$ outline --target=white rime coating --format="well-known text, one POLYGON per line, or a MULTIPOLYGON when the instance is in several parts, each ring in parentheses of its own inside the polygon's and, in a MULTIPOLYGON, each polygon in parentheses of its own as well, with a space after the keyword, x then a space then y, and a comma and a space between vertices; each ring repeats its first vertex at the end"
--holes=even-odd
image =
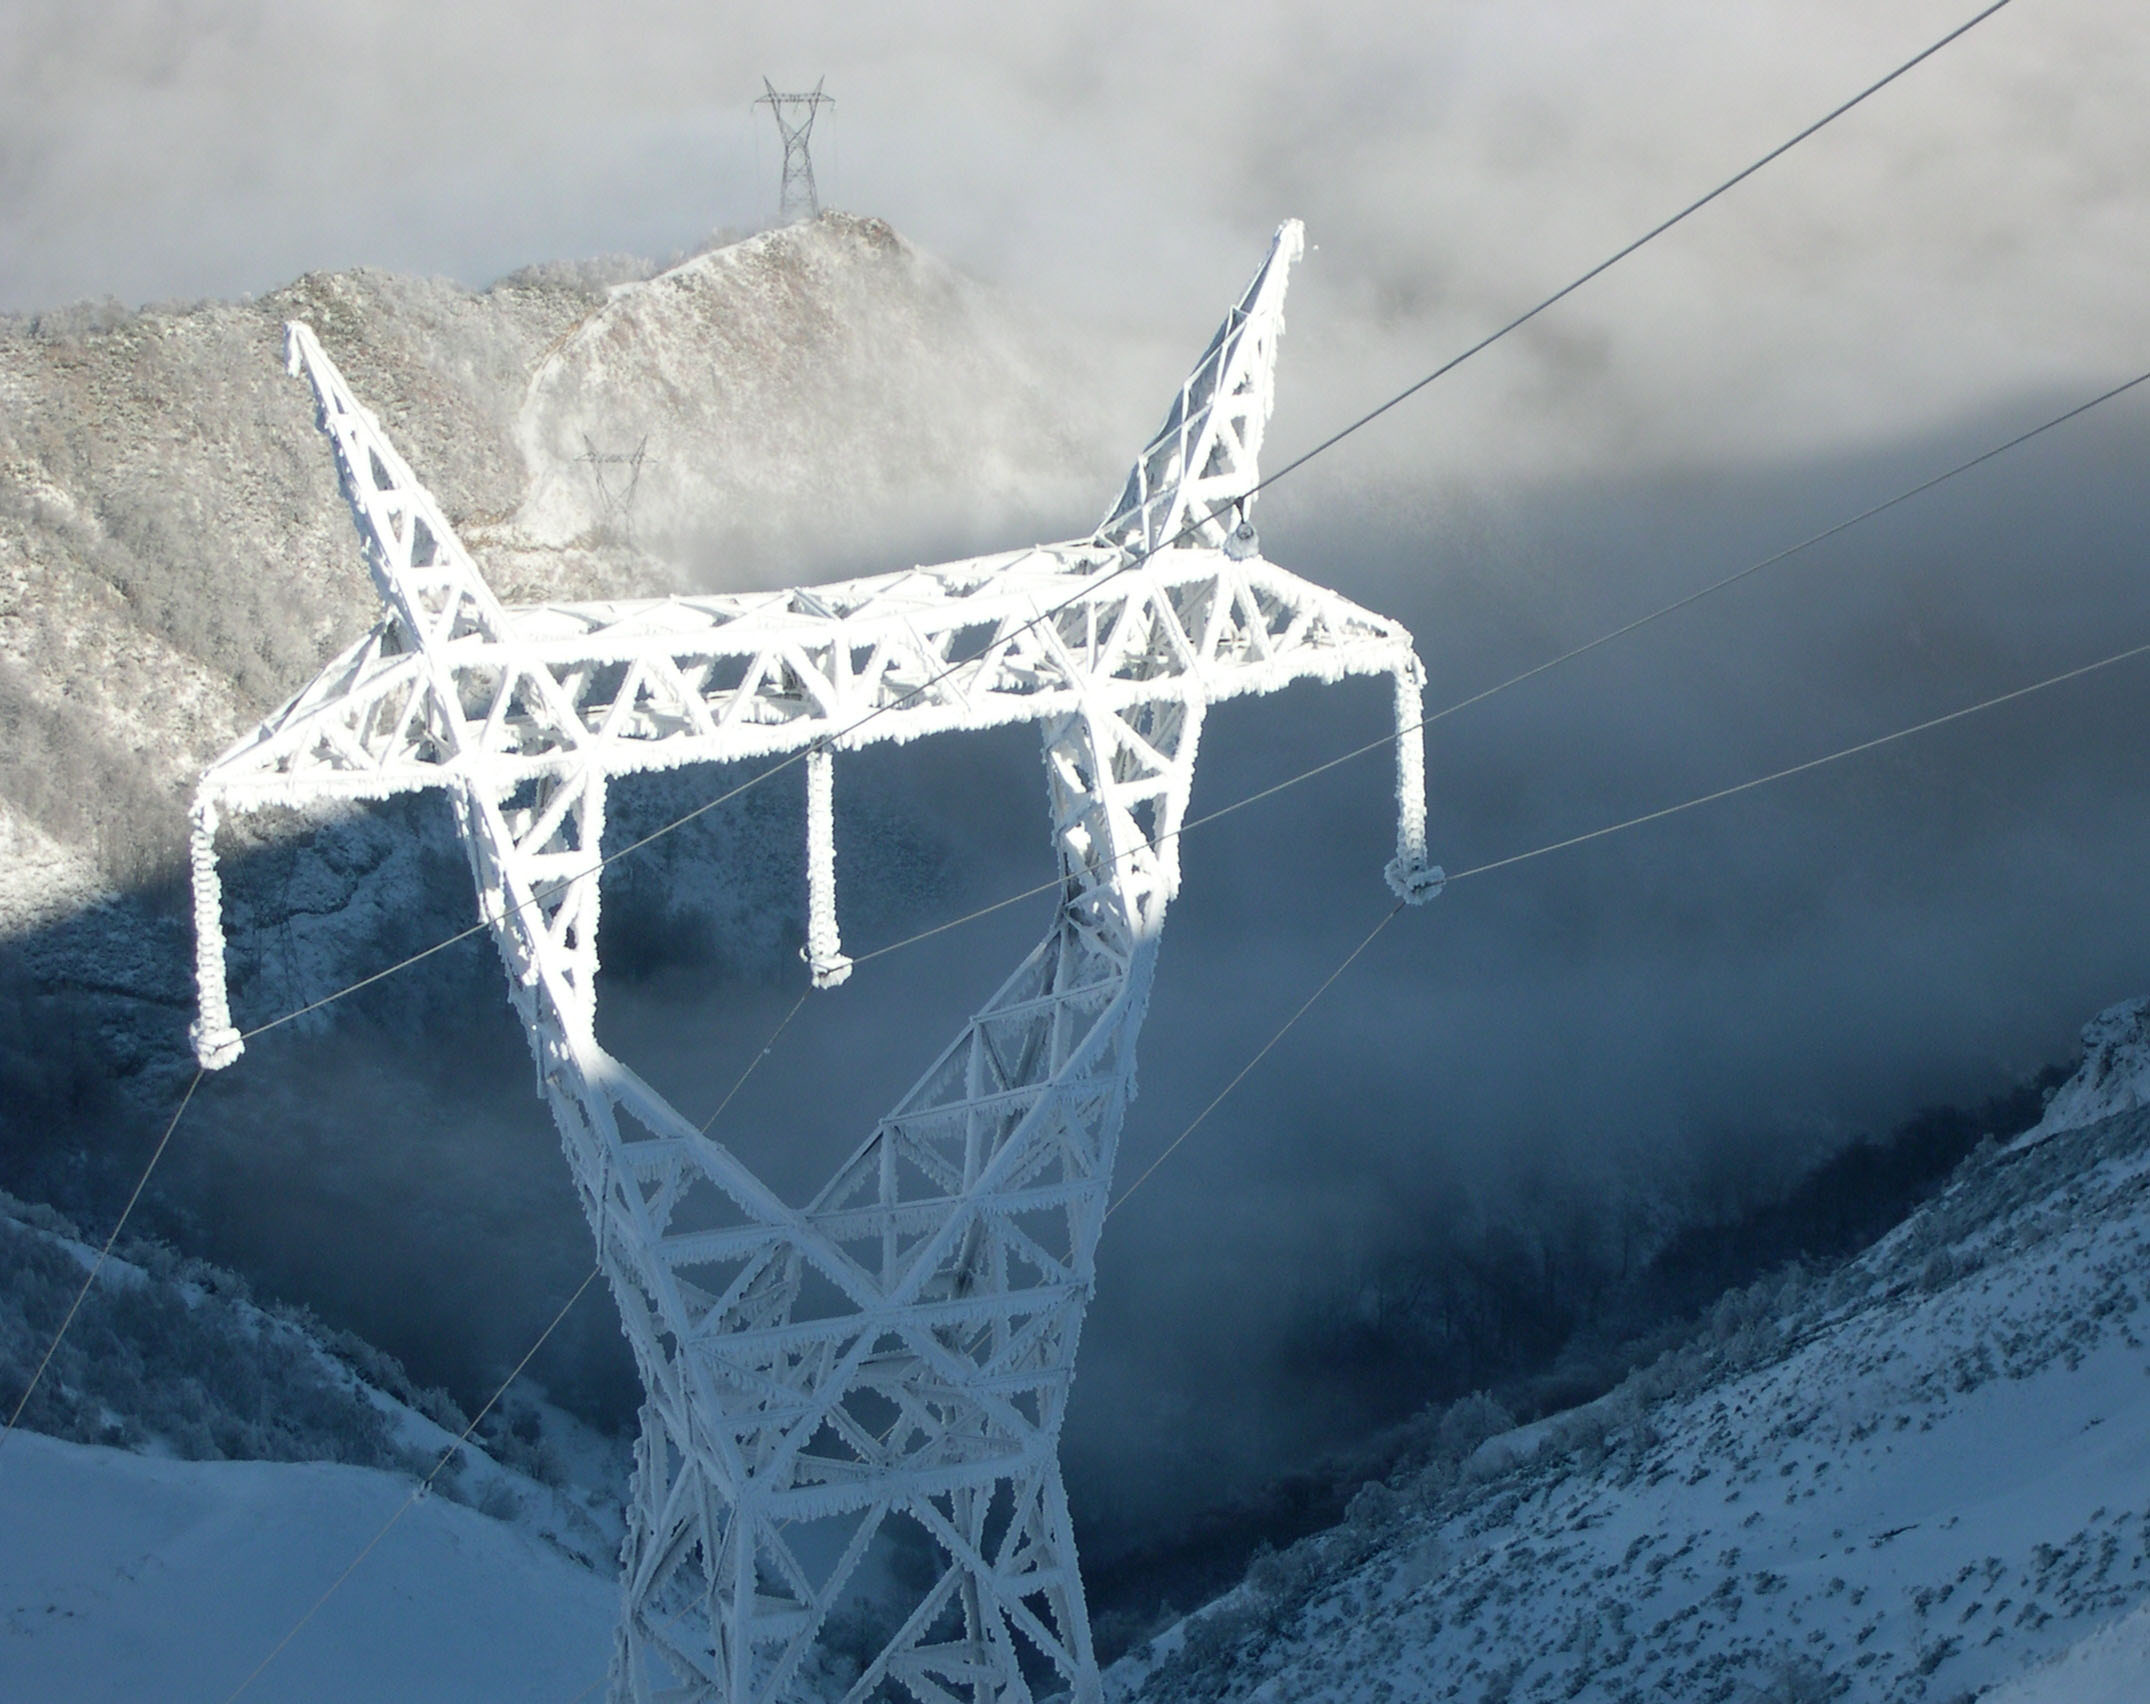
POLYGON ((1414 656, 1409 667, 1399 668, 1393 676, 1398 820, 1397 855, 1385 873, 1391 888, 1404 902, 1418 906, 1437 896, 1445 884, 1445 873, 1430 863, 1427 844, 1423 696, 1423 673, 1414 656))
POLYGON ((291 362, 309 376, 385 612, 381 623, 209 770, 194 840, 203 1064, 237 1057, 225 1005, 213 838, 217 811, 446 791, 477 891, 647 1392, 625 1552, 613 1700, 793 1704, 838 1670, 820 1643, 825 1618, 875 1572, 888 1523, 933 1547, 931 1577, 848 1687, 853 1704, 891 1684, 922 1698, 1029 1698, 1041 1663, 1076 1704, 1096 1704, 1100 1687, 1057 1448, 1164 918, 1180 882, 1178 845, 1209 705, 1310 680, 1389 676, 1397 720, 1398 853, 1387 879, 1406 900, 1429 898, 1419 662, 1403 627, 1265 560, 1247 518, 1270 401, 1286 280, 1303 238, 1289 222, 1179 392, 1106 523, 1091 538, 794 591, 506 608, 495 599, 445 517, 304 325, 290 328, 291 362), (598 913, 605 792, 612 778, 699 763, 767 762, 806 754, 807 961, 817 988, 846 980, 835 899, 833 752, 1021 723, 1039 726, 1060 903, 1045 936, 809 1204, 791 1205, 597 1042, 598 913))
POLYGON ((841 954, 836 904, 833 787, 833 758, 826 748, 816 746, 806 756, 808 909, 807 942, 802 954, 809 965, 813 986, 824 990, 842 984, 851 974, 852 962, 841 954))
POLYGON ((243 1040, 231 1021, 227 997, 221 887, 214 844, 219 817, 215 804, 205 797, 197 799, 190 812, 189 858, 195 939, 198 1016, 190 1026, 189 1037, 202 1070, 217 1071, 236 1061, 243 1050, 243 1040))

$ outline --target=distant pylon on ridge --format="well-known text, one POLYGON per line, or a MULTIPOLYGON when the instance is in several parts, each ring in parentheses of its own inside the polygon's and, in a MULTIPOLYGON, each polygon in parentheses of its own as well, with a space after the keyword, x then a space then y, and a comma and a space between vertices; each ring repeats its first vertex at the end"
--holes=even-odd
POLYGON ((781 224, 788 225, 819 216, 820 208, 809 148, 810 134, 821 107, 835 104, 822 90, 823 79, 818 79, 814 89, 806 93, 779 93, 764 76, 765 94, 753 104, 769 106, 782 138, 784 153, 779 215, 781 224), (803 108, 804 118, 786 116, 803 108))

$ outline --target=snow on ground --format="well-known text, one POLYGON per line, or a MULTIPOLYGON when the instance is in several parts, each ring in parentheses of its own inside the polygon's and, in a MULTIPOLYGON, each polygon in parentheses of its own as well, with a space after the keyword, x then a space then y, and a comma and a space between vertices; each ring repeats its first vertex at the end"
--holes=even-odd
POLYGON ((2150 1604, 2086 1638, 2032 1672, 1983 1695, 1983 1704, 2140 1704, 2150 1693, 2150 1604))
MULTIPOLYGON (((389 1473, 328 1465, 165 1461, 18 1431, 0 1452, 0 1695, 24 1704, 156 1700, 171 1704, 221 1704, 407 1498, 412 1481, 389 1473)), ((556 1704, 599 1695, 617 1609, 617 1585, 521 1531, 436 1496, 415 1505, 245 1695, 251 1699, 327 1704, 511 1699, 556 1704)))
POLYGON ((2130 1702, 2150 1697, 2150 1455, 2150 1356, 2139 1327, 2150 1276, 2150 1110, 2121 1110, 2113 1053, 2142 1023, 2141 1005, 2109 1012, 2085 1033, 2092 1055, 2031 1148, 1983 1148, 1940 1196, 1860 1259, 1823 1279, 1795 1272, 1725 1298, 1695 1341, 1596 1405, 1461 1463, 1445 1458, 1362 1495, 1345 1527, 1258 1564, 1245 1586, 1114 1667, 1107 1692, 1122 1700, 1427 1698, 1510 1704, 1559 1699, 1720 1704, 1831 1699, 1954 1703, 2075 1648, 2014 1704, 2090 1704, 2109 1677, 2130 1702))
MULTIPOLYGON (((344 1571, 455 1443, 465 1421, 441 1393, 418 1391, 389 1359, 295 1311, 257 1306, 230 1275, 147 1244, 109 1259, 27 1417, 34 1422, 135 1444, 131 1451, 19 1429, 0 1446, 0 1702, 83 1704, 102 1699, 222 1702, 344 1571), (287 1459, 312 1450, 360 1465, 287 1459), (282 1459, 177 1459, 261 1454, 282 1459)), ((612 1644, 626 1464, 622 1450, 520 1382, 509 1388, 487 1451, 468 1443, 246 1695, 277 1700, 569 1699, 595 1695, 612 1644)), ((0 1197, 0 1388, 17 1386, 96 1252, 54 1214, 0 1197)))

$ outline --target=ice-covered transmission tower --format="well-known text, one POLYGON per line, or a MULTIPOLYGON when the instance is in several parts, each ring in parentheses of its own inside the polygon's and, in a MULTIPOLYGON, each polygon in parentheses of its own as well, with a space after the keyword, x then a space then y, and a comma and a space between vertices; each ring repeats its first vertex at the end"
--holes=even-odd
POLYGON ((894 1686, 925 1704, 1099 1692, 1057 1447, 1163 920, 1180 878, 1178 838, 1208 706, 1303 680, 1382 675, 1393 681, 1399 822, 1390 886, 1411 901, 1439 891, 1425 852, 1420 665, 1405 629, 1263 559, 1249 517, 1298 225, 1285 224, 1092 537, 790 592, 506 608, 496 600, 437 506, 303 324, 290 328, 290 362, 309 376, 386 613, 375 628, 208 771, 192 814, 202 1062, 222 1068, 242 1047, 227 1008, 214 838, 221 812, 445 791, 647 1393, 636 1460, 612 1698, 759 1704, 840 1691, 855 1704, 894 1686), (1046 935, 810 1202, 788 1203, 598 1043, 594 1027, 605 800, 612 778, 679 765, 805 758, 809 968, 821 987, 846 978, 834 897, 833 766, 859 746, 1019 723, 1038 725, 1061 896, 1046 935), (819 1647, 824 1621, 878 1575, 905 1583, 855 1677, 819 1647), (865 1570, 877 1547, 898 1542, 932 1569, 865 1570))
POLYGON ((779 131, 784 151, 779 217, 784 226, 817 217, 820 209, 809 147, 811 131, 822 106, 834 107, 834 100, 822 92, 823 79, 818 79, 814 90, 804 93, 779 93, 765 76, 765 94, 753 104, 769 106, 779 131))

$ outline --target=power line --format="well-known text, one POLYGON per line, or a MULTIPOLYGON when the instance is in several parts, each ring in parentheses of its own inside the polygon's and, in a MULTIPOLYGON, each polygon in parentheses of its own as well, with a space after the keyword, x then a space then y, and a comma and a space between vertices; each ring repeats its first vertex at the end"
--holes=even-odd
POLYGON ((1305 999, 1258 1050, 1105 1211, 1106 1222, 1199 1127, 1368 948, 1404 908, 1406 901, 1399 900, 1305 999))
POLYGON ((700 1133, 706 1136, 754 1072, 768 1056, 782 1035, 805 1004, 812 987, 810 982, 779 1023, 759 1052, 755 1054, 710 1115, 700 1127, 700 1133))
POLYGON ((67 1310, 56 1333, 0 1433, 0 1448, 11 1437, 22 1415, 106 1262, 206 1072, 198 1066, 126 1203, 67 1310))
MULTIPOLYGON (((1456 703, 1425 720, 1428 724, 1485 700, 1640 629, 1826 541, 1994 459, 2150 381, 2150 371, 2145 371, 2054 417, 1777 552, 1456 703)), ((1376 749, 1381 741, 1360 750, 1376 749)))
POLYGON ((2145 643, 1897 730, 1782 769, 1602 827, 1455 872, 1446 878, 1451 883, 1501 869, 1665 818, 1849 758, 2000 706, 2149 653, 2150 643, 2145 643))
MULTIPOLYGON (((2144 643, 1880 736, 1667 806, 1456 872, 1446 877, 1449 883, 1487 874, 1652 823, 1865 753, 2089 675, 2150 652, 2150 643, 2144 643)), ((1107 1211, 1108 1220, 1206 1120, 1365 951, 1404 907, 1400 901, 1342 959, 1227 1083, 1166 1146, 1107 1211)))
POLYGON ((1496 342, 1515 331, 1682 222, 1867 100, 2010 4, 2012 0, 1995 0, 1988 6, 1773 149, 1507 323, 1258 482, 1248 495, 1270 486, 1365 427, 1496 342))

